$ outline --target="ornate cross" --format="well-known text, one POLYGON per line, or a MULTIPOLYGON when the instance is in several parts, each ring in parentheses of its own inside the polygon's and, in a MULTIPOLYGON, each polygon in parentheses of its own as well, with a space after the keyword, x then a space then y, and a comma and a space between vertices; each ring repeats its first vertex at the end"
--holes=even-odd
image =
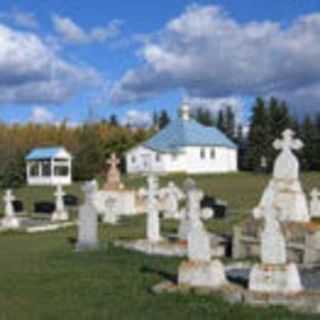
POLYGON ((7 190, 6 190, 4 198, 4 200, 6 203, 10 203, 15 200, 15 197, 13 195, 11 190, 9 189, 7 190))
POLYGON ((107 159, 107 165, 108 163, 111 167, 111 169, 117 169, 117 167, 120 163, 120 161, 117 157, 115 153, 112 153, 111 157, 108 161, 107 159))
POLYGON ((302 148, 304 146, 303 145, 302 141, 298 139, 294 139, 294 137, 295 133, 290 129, 288 129, 284 131, 282 135, 283 136, 283 140, 277 139, 273 144, 274 148, 277 150, 289 151, 292 150, 298 150, 302 148))

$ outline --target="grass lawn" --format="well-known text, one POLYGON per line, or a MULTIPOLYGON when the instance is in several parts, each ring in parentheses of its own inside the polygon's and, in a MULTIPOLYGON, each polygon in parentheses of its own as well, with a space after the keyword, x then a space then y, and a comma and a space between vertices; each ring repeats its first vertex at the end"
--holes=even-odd
MULTIPOLYGON (((255 308, 239 304, 229 305, 219 297, 212 297, 184 295, 153 295, 149 290, 151 286, 169 277, 174 277, 180 260, 171 258, 149 257, 136 253, 112 247, 109 242, 113 239, 142 237, 144 232, 144 217, 125 218, 120 226, 100 226, 100 237, 102 241, 102 249, 96 252, 76 254, 71 243, 76 236, 76 229, 71 229, 49 233, 29 235, 16 233, 0 234, 0 320, 90 319, 153 319, 225 319, 319 319, 319 315, 309 316, 289 313, 286 309, 277 307, 263 308, 255 308)), ((233 175, 202 176, 196 178, 200 187, 207 192, 228 201, 233 213, 223 222, 211 222, 209 228, 222 232, 230 232, 233 225, 243 218, 259 199, 268 177, 241 173, 233 175)), ((15 193, 24 200, 28 208, 32 209, 32 201, 48 199, 52 199, 52 191, 48 188, 22 188, 15 193)), ((307 192, 313 187, 320 187, 320 173, 310 173, 303 175, 304 186, 307 192)), ((163 224, 163 232, 171 231, 176 226, 171 221, 163 224)), ((142 184, 141 179, 129 178, 127 184, 137 186, 142 184)), ((71 192, 80 194, 79 185, 73 185, 71 192)), ((183 182, 184 176, 173 176, 173 180, 183 182)), ((162 179, 163 184, 168 179, 162 179)))

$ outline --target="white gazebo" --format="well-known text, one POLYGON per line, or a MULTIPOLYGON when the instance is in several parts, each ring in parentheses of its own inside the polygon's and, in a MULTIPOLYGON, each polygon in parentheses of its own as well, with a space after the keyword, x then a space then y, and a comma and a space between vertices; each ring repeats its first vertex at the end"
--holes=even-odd
POLYGON ((27 181, 28 185, 70 185, 72 182, 72 157, 70 153, 63 147, 51 147, 47 148, 36 148, 31 151, 26 158, 27 172, 27 181))

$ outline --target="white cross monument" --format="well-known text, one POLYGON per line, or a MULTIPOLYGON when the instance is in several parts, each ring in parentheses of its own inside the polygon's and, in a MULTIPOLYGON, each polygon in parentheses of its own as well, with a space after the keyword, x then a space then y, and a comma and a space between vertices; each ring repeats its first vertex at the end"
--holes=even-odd
POLYGON ((8 229, 16 229, 20 227, 20 222, 18 218, 16 217, 12 203, 15 199, 10 189, 7 189, 5 193, 4 199, 5 207, 5 217, 2 219, 0 224, 3 228, 8 229))
POLYGON ((59 221, 67 221, 69 218, 68 212, 65 209, 64 202, 64 198, 65 193, 63 190, 62 185, 57 185, 55 194, 54 194, 56 199, 55 206, 56 206, 55 211, 52 216, 52 219, 50 219, 54 222, 59 221))

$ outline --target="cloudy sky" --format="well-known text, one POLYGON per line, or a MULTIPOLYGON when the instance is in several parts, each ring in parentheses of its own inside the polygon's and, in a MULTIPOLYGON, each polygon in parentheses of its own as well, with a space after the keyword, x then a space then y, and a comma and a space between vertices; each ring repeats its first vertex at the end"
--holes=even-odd
POLYGON ((299 113, 320 111, 320 0, 314 0, 240 0, 200 1, 178 0, 163 0, 156 2, 148 0, 79 0, 75 1, 57 0, 0 0, 0 120, 8 122, 58 122, 67 118, 71 125, 84 121, 92 112, 97 117, 107 117, 114 112, 124 122, 147 124, 152 111, 165 108, 174 116, 182 99, 194 106, 205 106, 213 110, 218 110, 227 104, 232 104, 244 120, 248 117, 253 99, 258 95, 277 97, 287 99, 293 111, 299 113))

